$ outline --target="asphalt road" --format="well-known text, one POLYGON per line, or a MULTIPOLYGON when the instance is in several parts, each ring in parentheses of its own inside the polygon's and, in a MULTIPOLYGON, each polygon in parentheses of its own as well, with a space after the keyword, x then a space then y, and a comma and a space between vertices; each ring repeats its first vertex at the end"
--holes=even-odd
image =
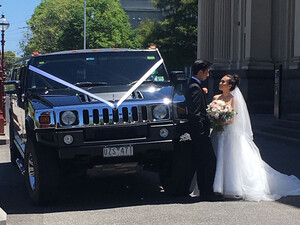
MULTIPOLYGON (((138 174, 99 179, 69 179, 61 189, 60 198, 55 205, 44 207, 39 207, 32 205, 26 191, 24 179, 16 167, 9 162, 8 145, 1 145, 0 150, 0 207, 8 214, 7 225, 23 224, 21 225, 60 224, 64 225, 71 224, 89 225, 98 224, 206 224, 210 225, 223 224, 237 224, 292 225, 300 224, 300 196, 286 197, 274 202, 254 202, 236 201, 210 202, 198 202, 193 198, 183 197, 177 198, 168 196, 163 192, 156 174, 148 172, 143 172, 138 174)), ((294 174, 300 178, 300 151, 299 146, 258 137, 255 137, 255 141, 261 151, 263 159, 276 170, 288 174, 294 174)))

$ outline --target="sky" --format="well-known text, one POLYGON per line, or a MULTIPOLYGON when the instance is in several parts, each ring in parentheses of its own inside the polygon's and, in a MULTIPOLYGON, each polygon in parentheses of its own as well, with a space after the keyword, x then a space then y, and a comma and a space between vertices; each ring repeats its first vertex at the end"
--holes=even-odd
POLYGON ((0 11, 1 15, 4 14, 7 20, 10 24, 10 26, 5 33, 5 51, 14 51, 17 56, 21 56, 22 53, 19 47, 19 42, 24 39, 23 34, 27 25, 26 23, 31 17, 34 12, 35 8, 40 4, 41 0, 0 0, 0 6, 1 4, 0 11))

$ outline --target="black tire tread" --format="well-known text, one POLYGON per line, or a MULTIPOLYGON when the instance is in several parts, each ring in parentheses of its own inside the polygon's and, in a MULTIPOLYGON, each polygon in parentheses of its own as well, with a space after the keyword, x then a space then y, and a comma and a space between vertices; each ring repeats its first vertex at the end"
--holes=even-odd
POLYGON ((38 205, 46 205, 54 202, 57 200, 58 188, 60 181, 60 174, 58 158, 56 153, 50 149, 33 141, 29 139, 26 144, 25 157, 25 173, 26 185, 30 196, 33 202, 38 205), (36 187, 34 191, 31 188, 28 176, 28 159, 30 152, 32 155, 35 167, 36 187))

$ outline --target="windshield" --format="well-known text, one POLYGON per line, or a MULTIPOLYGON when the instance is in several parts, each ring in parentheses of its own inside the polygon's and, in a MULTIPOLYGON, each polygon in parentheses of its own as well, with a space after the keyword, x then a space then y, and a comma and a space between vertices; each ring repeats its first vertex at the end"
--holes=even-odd
MULTIPOLYGON (((133 84, 143 76, 154 64, 160 60, 160 57, 157 51, 116 51, 112 52, 104 52, 82 53, 71 54, 51 55, 42 56, 34 58, 30 64, 50 74, 77 86, 89 86, 116 85, 133 84)), ((64 88, 65 86, 42 76, 34 72, 30 71, 29 75, 28 84, 29 88, 64 88)), ((145 82, 164 82, 168 81, 167 73, 163 64, 162 63, 151 75, 145 82)))

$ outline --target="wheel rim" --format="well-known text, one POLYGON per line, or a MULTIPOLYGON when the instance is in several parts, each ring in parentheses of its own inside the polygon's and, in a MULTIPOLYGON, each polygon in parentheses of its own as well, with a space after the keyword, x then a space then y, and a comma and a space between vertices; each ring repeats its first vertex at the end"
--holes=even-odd
POLYGON ((31 152, 29 155, 28 162, 28 170, 29 182, 32 190, 35 190, 35 171, 33 159, 31 152))

